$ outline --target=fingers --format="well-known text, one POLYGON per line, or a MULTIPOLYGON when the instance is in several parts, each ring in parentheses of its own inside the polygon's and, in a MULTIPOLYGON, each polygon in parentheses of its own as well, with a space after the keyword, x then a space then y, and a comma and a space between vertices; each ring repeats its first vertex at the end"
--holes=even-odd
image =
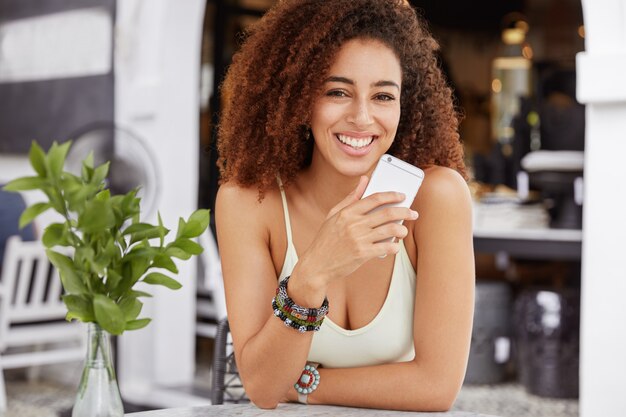
MULTIPOLYGON (((358 204, 358 210, 363 213, 367 213, 378 208, 382 206, 389 205, 395 205, 400 203, 404 201, 406 197, 403 193, 395 192, 379 192, 362 199, 358 204)), ((354 207, 357 207, 356 203, 354 207)))
POLYGON ((401 247, 399 242, 384 241, 377 243, 373 246, 373 254, 372 258, 375 256, 382 259, 389 255, 395 255, 399 252, 401 247))
POLYGON ((358 183, 356 188, 349 194, 339 203, 331 209, 327 217, 331 217, 343 209, 351 204, 356 202, 360 200, 366 188, 369 181, 368 176, 361 176, 358 183))
POLYGON ((399 207, 384 207, 369 213, 366 217, 365 224, 373 228, 392 222, 399 222, 415 220, 419 217, 418 212, 415 211, 409 208, 399 207))
POLYGON ((392 238, 399 240, 405 238, 408 234, 408 229, 403 225, 393 222, 395 223, 388 223, 375 228, 371 230, 370 238, 372 242, 380 242, 392 238))

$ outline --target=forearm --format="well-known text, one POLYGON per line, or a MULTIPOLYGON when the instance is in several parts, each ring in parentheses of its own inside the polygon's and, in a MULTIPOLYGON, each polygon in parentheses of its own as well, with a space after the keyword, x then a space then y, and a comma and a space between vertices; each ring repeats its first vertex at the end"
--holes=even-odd
POLYGON ((293 386, 300 376, 307 359, 313 335, 313 332, 301 333, 287 326, 278 318, 270 316, 265 324, 257 334, 248 340, 241 350, 240 355, 237 359, 238 366, 248 397, 258 406, 262 408, 274 408, 287 394, 288 390, 294 390, 293 386))
MULTIPOLYGON (((460 377, 453 375, 446 375, 445 370, 436 373, 428 370, 413 361, 367 367, 331 369, 319 368, 320 376, 320 384, 317 390, 310 394, 308 400, 308 404, 320 404, 337 405, 369 408, 414 411, 439 411, 448 410, 454 402, 461 384, 460 377)), ((290 392, 289 399, 293 401, 297 396, 290 392)))

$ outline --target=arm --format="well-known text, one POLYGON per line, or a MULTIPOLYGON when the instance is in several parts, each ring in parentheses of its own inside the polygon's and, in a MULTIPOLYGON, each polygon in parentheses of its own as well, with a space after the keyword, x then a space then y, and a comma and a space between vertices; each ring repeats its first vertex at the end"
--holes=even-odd
MULTIPOLYGON (((421 214, 414 231, 414 236, 418 251, 414 329, 415 357, 414 361, 361 368, 341 369, 320 369, 321 381, 318 389, 309 396, 309 404, 329 404, 389 409, 424 411, 440 411, 449 409, 454 401, 463 381, 469 349, 474 301, 474 260, 473 256, 471 202, 466 184, 458 174, 446 168, 432 168, 427 175, 414 206, 421 214)), ((289 399, 294 400, 296 395, 288 393, 289 399)))
MULTIPOLYGON (((220 188, 217 199, 216 216, 229 320, 234 343, 236 360, 248 396, 259 407, 272 408, 291 391, 295 392, 293 385, 299 377, 307 358, 313 334, 309 332, 302 334, 287 327, 272 314, 271 303, 277 284, 276 273, 270 251, 270 235, 268 226, 276 216, 275 212, 264 209, 265 200, 259 204, 256 189, 244 189, 235 185, 226 184, 220 188)), ((332 210, 313 243, 301 257, 290 279, 289 294, 298 304, 308 307, 317 307, 321 304, 330 280, 348 275, 366 261, 382 254, 397 253, 400 244, 390 242, 376 243, 388 237, 405 237, 407 229, 390 221, 411 218, 410 210, 398 208, 381 210, 372 215, 368 214, 375 206, 397 201, 402 197, 392 193, 384 193, 359 201, 367 183, 363 178, 357 188, 338 206, 332 210)))
POLYGON ((216 202, 216 220, 228 314, 238 368, 248 396, 257 406, 264 408, 274 408, 277 400, 287 389, 287 384, 293 384, 299 376, 310 346, 312 335, 299 333, 285 327, 281 321, 273 317, 270 303, 277 285, 276 275, 269 248, 269 229, 263 215, 263 202, 259 204, 257 189, 244 189, 234 185, 226 184, 219 189, 216 202))

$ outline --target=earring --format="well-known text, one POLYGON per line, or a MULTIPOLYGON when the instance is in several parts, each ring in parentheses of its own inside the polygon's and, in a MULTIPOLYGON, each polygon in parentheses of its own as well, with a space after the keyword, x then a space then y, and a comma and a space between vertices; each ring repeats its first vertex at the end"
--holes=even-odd
POLYGON ((305 131, 305 136, 304 134, 305 141, 309 141, 311 137, 311 130, 308 126, 305 131))

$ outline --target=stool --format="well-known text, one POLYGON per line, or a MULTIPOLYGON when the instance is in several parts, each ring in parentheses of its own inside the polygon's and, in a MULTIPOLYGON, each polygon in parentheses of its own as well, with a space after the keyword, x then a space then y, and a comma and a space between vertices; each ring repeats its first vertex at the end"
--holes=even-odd
POLYGON ((487 384, 500 382, 504 379, 506 362, 509 360, 510 334, 511 289, 507 282, 487 281, 477 281, 476 286, 474 320, 468 365, 464 383, 487 384))
POLYGON ((540 396, 558 398, 577 398, 579 393, 579 335, 580 313, 580 291, 573 289, 533 289, 522 292, 515 302, 514 313, 514 321, 518 376, 520 381, 530 393, 540 396))

